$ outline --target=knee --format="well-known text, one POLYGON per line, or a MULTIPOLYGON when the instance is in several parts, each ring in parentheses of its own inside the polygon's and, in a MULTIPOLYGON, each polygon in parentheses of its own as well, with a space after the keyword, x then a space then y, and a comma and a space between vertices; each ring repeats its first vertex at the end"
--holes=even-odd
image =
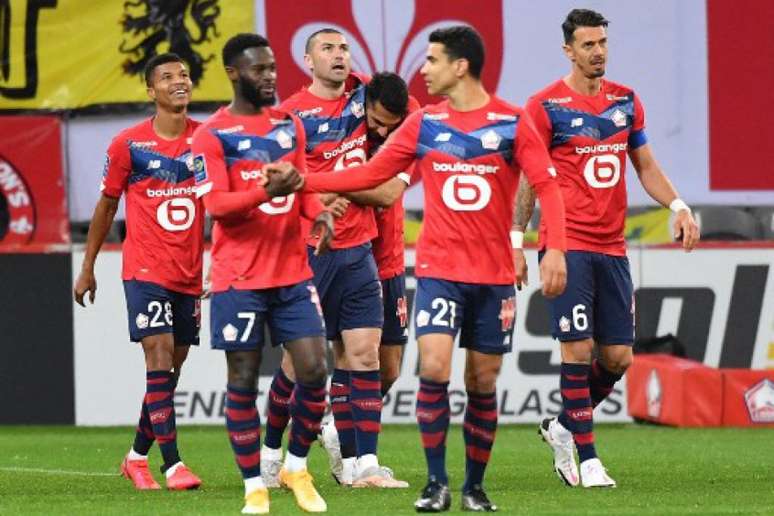
POLYGON ((297 377, 297 381, 306 385, 321 385, 325 383, 328 375, 327 366, 324 359, 315 362, 315 363, 305 366, 303 371, 300 370, 296 371, 297 377))
POLYGON ((466 370, 465 375, 465 384, 467 392, 486 393, 490 393, 496 391, 496 384, 499 373, 499 369, 494 370, 480 371, 474 371, 466 370))
POLYGON ((604 368, 613 373, 619 375, 624 374, 634 361, 634 357, 631 353, 629 353, 618 356, 612 357, 606 357, 603 361, 604 368))
POLYGON ((450 365, 438 357, 427 354, 422 356, 420 362, 420 377, 436 382, 445 382, 449 380, 450 372, 450 365))
POLYGON ((244 362, 228 363, 228 384, 239 389, 253 390, 257 389, 258 377, 258 373, 257 368, 253 368, 244 362))
POLYGON ((380 368, 378 346, 363 345, 359 347, 348 354, 347 361, 350 369, 357 370, 374 370, 380 368))

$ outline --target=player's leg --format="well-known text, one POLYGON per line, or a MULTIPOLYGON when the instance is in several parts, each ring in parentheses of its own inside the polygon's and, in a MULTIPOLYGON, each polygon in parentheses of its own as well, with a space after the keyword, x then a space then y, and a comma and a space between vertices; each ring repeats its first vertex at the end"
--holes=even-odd
POLYGON ((516 304, 514 287, 510 285, 478 285, 465 287, 465 321, 461 331, 460 346, 466 348, 465 384, 468 401, 464 417, 463 434, 466 447, 466 468, 465 481, 462 488, 462 510, 495 512, 497 508, 488 498, 483 487, 485 470, 488 464, 496 433, 498 420, 496 382, 501 369, 503 354, 511 352, 516 304))
POLYGON ((416 406, 416 415, 428 470, 428 482, 413 507, 419 512, 439 512, 448 510, 451 504, 448 476, 446 469, 446 441, 450 418, 450 408, 448 391, 454 339, 463 321, 462 313, 464 304, 458 285, 447 281, 425 278, 419 278, 415 302, 415 317, 420 363, 420 382, 416 406))
POLYGON ((320 436, 320 442, 328 455, 332 475, 339 484, 351 487, 356 457, 356 449, 354 428, 350 403, 350 376, 340 332, 340 313, 342 297, 343 275, 346 275, 346 267, 347 249, 333 250, 320 256, 314 255, 314 248, 308 247, 308 259, 314 274, 313 281, 317 290, 324 317, 327 340, 332 342, 334 365, 329 396, 333 421, 323 425, 320 436))
POLYGON ((398 377, 400 373, 404 347, 408 340, 408 313, 407 298, 405 294, 405 275, 401 274, 395 277, 381 281, 383 297, 384 321, 379 352, 379 357, 382 398, 386 395, 398 377))
POLYGON ((261 451, 261 469, 264 480, 268 488, 280 487, 278 477, 282 462, 282 437, 290 419, 289 403, 295 387, 295 374, 291 358, 283 349, 281 363, 272 380, 267 398, 266 411, 266 432, 261 451))
POLYGON ((353 487, 408 487, 407 483, 395 479, 391 470, 380 466, 377 459, 378 437, 381 427, 382 402, 379 363, 379 347, 383 322, 383 308, 380 283, 376 266, 369 245, 365 245, 345 250, 346 264, 338 278, 342 283, 339 325, 350 375, 350 399, 357 451, 357 458, 353 487))
POLYGON ((280 484, 292 490, 299 506, 307 512, 324 512, 328 507, 314 487, 312 477, 307 468, 307 457, 311 445, 317 438, 326 406, 326 390, 327 374, 325 336, 321 308, 315 287, 310 280, 296 285, 275 289, 268 321, 274 343, 282 342, 292 362, 296 377, 296 385, 291 398, 289 409, 292 421, 286 458, 279 475, 280 484))
POLYGON ((269 511, 269 494, 260 472, 260 418, 256 405, 258 375, 264 338, 264 320, 267 309, 265 293, 260 291, 231 290, 213 293, 211 301, 211 344, 213 348, 225 351, 228 370, 225 407, 226 425, 231 446, 244 483, 245 491, 245 503, 242 513, 265 513, 269 511))
POLYGON ((624 257, 597 255, 595 271, 597 283, 597 313, 595 323, 595 340, 598 345, 598 358, 593 361, 590 376, 590 387, 592 402, 594 408, 607 397, 633 361, 634 320, 633 289, 628 259, 624 257))
POLYGON ((566 485, 573 487, 581 483, 574 453, 576 448, 581 461, 596 457, 593 440, 593 425, 589 387, 590 362, 593 345, 595 297, 592 253, 571 251, 566 254, 568 277, 565 293, 548 301, 553 337, 561 342, 560 390, 562 398, 562 410, 557 418, 546 418, 540 425, 539 432, 545 442, 551 447, 554 457, 554 470, 566 485))

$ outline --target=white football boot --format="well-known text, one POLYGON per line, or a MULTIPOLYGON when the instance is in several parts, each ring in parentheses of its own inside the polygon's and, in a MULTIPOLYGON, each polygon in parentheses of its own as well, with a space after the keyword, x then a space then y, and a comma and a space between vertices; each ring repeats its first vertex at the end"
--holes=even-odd
POLYGON ((554 457, 553 466, 556 473, 565 484, 571 487, 575 487, 579 485, 580 481, 579 473, 574 454, 574 442, 571 432, 561 425, 557 418, 548 418, 543 420, 539 428, 539 433, 544 441, 551 447, 554 457))
POLYGON ((582 462, 580 468, 582 484, 584 488, 601 487, 616 487, 616 482, 608 475, 606 470, 598 458, 593 458, 582 462))

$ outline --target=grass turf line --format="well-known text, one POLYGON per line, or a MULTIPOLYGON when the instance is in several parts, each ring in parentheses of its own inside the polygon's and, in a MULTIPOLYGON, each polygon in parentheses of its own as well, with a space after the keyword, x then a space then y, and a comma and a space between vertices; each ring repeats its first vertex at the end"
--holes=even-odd
MULTIPOLYGON (((536 434, 537 425, 499 427, 485 486, 488 493, 504 514, 772 514, 774 510, 774 476, 771 472, 771 452, 774 441, 774 429, 678 429, 632 425, 598 425, 595 429, 598 452, 619 485, 618 489, 594 490, 564 488, 552 470, 550 452, 536 434)), ((190 492, 136 492, 127 480, 117 476, 119 462, 132 442, 133 428, 0 427, 0 514, 238 514, 242 504, 243 488, 223 427, 193 427, 179 429, 180 451, 185 462, 204 480, 202 490, 190 492)), ((413 503, 425 482, 425 465, 417 429, 413 426, 386 426, 380 438, 380 460, 412 485, 408 490, 345 489, 336 486, 328 474, 327 459, 321 448, 313 446, 309 466, 332 514, 413 514, 413 503)), ((453 499, 452 512, 458 512, 465 464, 461 431, 457 425, 451 429, 447 457, 453 499)), ((300 514, 290 492, 271 490, 272 514, 300 514)), ((151 452, 151 471, 163 486, 159 453, 155 445, 151 452)))

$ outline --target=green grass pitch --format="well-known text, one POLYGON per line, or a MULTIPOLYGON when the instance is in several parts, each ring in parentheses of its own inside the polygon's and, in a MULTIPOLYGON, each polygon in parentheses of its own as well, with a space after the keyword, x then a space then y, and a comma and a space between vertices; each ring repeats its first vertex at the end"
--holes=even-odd
MULTIPOLYGON (((774 514, 774 429, 679 429, 632 425, 598 425, 595 430, 598 450, 619 488, 603 490, 570 489, 562 485, 551 469, 549 449, 538 438, 535 426, 500 426, 485 485, 491 499, 499 505, 502 514, 611 514, 774 514)), ((185 461, 204 481, 202 489, 190 492, 135 492, 128 481, 118 476, 117 467, 134 434, 131 428, 0 427, 0 514, 239 514, 244 490, 223 427, 183 427, 179 429, 180 450, 185 461)), ((412 484, 409 490, 354 490, 337 487, 328 474, 327 460, 321 448, 315 446, 311 452, 310 467, 331 514, 364 515, 413 514, 413 503, 425 480, 425 466, 416 426, 385 426, 380 441, 380 459, 412 484)), ((452 512, 458 512, 464 460, 460 427, 451 428, 447 458, 453 494, 452 512)), ((271 491, 272 514, 300 514, 290 492, 271 491)), ((151 467, 157 480, 162 480, 158 470, 159 456, 156 446, 151 453, 151 467)))

